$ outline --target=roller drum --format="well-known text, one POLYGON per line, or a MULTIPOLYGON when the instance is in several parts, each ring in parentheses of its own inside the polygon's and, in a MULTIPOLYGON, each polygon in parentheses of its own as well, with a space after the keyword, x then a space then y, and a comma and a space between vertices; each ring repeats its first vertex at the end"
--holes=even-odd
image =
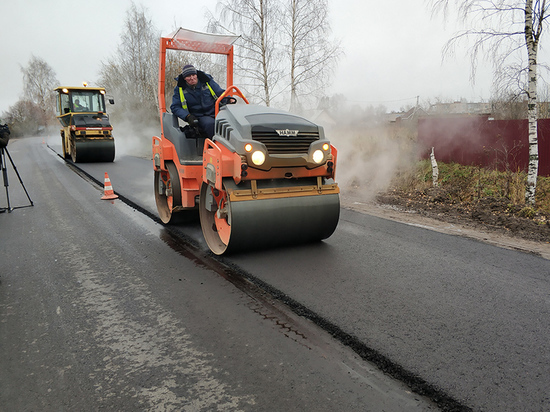
MULTIPOLYGON (((200 208, 201 224, 206 241, 213 252, 220 255, 224 253, 318 241, 330 237, 336 228, 339 220, 340 205, 338 194, 324 194, 320 195, 303 196, 269 199, 236 201, 230 202, 229 209, 230 234, 228 242, 224 243, 216 233, 214 221, 215 212, 211 213, 203 209, 203 203, 200 208)), ((201 200, 205 190, 204 185, 201 200)))
POLYGON ((115 155, 115 146, 114 139, 104 140, 75 140, 74 153, 72 153, 73 161, 78 163, 87 162, 113 162, 115 155))

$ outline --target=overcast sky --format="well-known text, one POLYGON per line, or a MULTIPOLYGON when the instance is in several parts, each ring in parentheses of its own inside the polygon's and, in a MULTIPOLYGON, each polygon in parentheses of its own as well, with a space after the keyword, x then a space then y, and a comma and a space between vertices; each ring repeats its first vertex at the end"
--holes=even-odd
MULTIPOLYGON (((465 98, 472 102, 490 98, 490 67, 480 66, 475 86, 470 81, 470 63, 466 51, 442 61, 442 46, 458 28, 450 22, 445 26, 442 18, 432 18, 424 0, 329 0, 330 21, 334 37, 340 41, 345 54, 341 60, 332 83, 327 85, 327 94, 343 93, 348 100, 364 105, 385 105, 388 109, 397 110, 402 106, 415 104, 417 95, 421 101, 440 99, 447 100, 465 98)), ((0 0, 2 22, 0 26, 0 115, 19 99, 23 91, 21 66, 26 67, 32 54, 45 60, 56 73, 61 85, 76 86, 87 80, 92 84, 97 79, 100 66, 116 51, 131 0, 0 0)), ((207 10, 215 11, 217 0, 135 0, 136 5, 144 4, 156 27, 166 36, 177 26, 199 31, 205 31, 206 20, 204 16, 207 10)))

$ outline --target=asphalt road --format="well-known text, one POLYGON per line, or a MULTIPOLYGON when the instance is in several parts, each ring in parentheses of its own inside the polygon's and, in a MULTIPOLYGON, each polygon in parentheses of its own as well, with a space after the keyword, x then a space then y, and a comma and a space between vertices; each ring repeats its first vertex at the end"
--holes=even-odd
MULTIPOLYGON (((340 223, 334 235, 322 243, 241 254, 222 259, 221 263, 231 266, 251 282, 262 287, 296 312, 313 321, 365 358, 370 359, 386 371, 412 385, 414 389, 433 397, 448 396, 461 407, 487 411, 533 411, 550 410, 550 354, 548 340, 550 333, 549 311, 550 307, 550 262, 537 256, 501 248, 463 237, 444 234, 342 208, 340 223)), ((156 214, 152 189, 152 169, 151 160, 120 156, 111 164, 84 164, 83 169, 100 182, 107 171, 116 192, 152 215, 156 214)), ((199 251, 206 249, 197 221, 191 221, 174 229, 195 243, 199 251)), ((119 248, 130 236, 112 240, 113 248, 119 248)), ((118 217, 119 230, 127 229, 129 219, 118 217)), ((35 141, 34 151, 49 162, 35 141)), ((96 210, 98 220, 104 219, 104 211, 96 210)), ((83 200, 75 197, 72 204, 78 207, 83 200)), ((29 213, 29 209, 19 209, 13 213, 29 213)), ((63 189, 69 191, 77 183, 72 183, 63 189)), ((67 171, 65 167, 62 179, 69 179, 67 171)), ((93 187, 82 178, 81 185, 93 187)), ((171 271, 162 269, 163 278, 171 271)), ((0 215, 0 225, 7 217, 0 215)), ((122 208, 118 200, 113 206, 122 208)), ((146 225, 140 220, 138 228, 146 225)))
MULTIPOLYGON (((162 411, 339 411, 362 410, 373 411, 438 410, 432 403, 412 393, 409 388, 379 371, 311 322, 296 315, 279 302, 244 281, 238 287, 226 278, 231 273, 218 264, 197 258, 178 237, 120 200, 101 200, 102 189, 77 174, 37 137, 9 142, 9 151, 35 206, 0 213, 0 411, 89 411, 106 410, 129 411, 149 410, 162 411)), ((29 204, 10 164, 8 164, 10 204, 17 207, 29 204)), ((0 206, 6 206, 3 190, 0 194, 0 206)), ((111 165, 116 168, 125 163, 121 161, 111 165)))

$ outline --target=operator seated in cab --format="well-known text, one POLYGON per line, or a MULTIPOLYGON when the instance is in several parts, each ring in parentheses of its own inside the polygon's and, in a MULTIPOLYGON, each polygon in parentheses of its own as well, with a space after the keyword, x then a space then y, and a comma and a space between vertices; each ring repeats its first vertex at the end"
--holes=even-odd
POLYGON ((74 107, 75 111, 81 112, 88 111, 87 107, 81 105, 79 99, 76 99, 74 102, 74 107))
MULTIPOLYGON (((193 65, 185 65, 180 75, 176 78, 177 82, 174 92, 170 108, 172 113, 188 123, 193 128, 198 127, 205 132, 208 138, 212 138, 214 134, 215 120, 215 103, 219 96, 225 91, 216 83, 211 75, 201 71, 197 71, 193 65)), ((226 97, 220 103, 224 104, 229 103, 236 103, 235 99, 231 97, 226 97)))

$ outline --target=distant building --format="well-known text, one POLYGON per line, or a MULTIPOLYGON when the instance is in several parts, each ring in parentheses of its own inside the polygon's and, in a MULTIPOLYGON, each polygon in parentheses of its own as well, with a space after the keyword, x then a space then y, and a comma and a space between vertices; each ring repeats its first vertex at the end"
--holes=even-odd
POLYGON ((418 106, 416 106, 405 112, 392 113, 386 114, 386 120, 391 124, 401 124, 415 122, 417 121, 419 117, 425 116, 429 114, 425 110, 418 106))
POLYGON ((428 110, 428 114, 431 115, 460 114, 461 115, 490 115, 492 112, 492 104, 483 102, 468 102, 464 100, 448 103, 438 103, 431 105, 428 110))

